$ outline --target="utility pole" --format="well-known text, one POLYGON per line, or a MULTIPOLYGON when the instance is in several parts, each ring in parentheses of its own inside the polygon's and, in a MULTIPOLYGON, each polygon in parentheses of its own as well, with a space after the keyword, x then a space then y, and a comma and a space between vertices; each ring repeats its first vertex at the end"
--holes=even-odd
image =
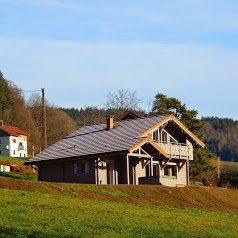
POLYGON ((44 88, 40 89, 42 90, 42 140, 43 138, 42 145, 42 150, 46 149, 47 147, 47 142, 46 127, 46 115, 45 100, 45 92, 44 88))

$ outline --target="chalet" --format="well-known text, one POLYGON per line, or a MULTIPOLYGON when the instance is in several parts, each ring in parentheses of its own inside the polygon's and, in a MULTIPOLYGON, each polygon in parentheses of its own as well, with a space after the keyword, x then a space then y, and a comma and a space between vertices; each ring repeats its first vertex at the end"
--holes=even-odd
POLYGON ((11 126, 7 125, 3 125, 3 121, 0 121, 0 155, 14 157, 27 157, 27 139, 29 135, 28 133, 16 127, 11 126))
POLYGON ((37 165, 39 169, 38 178, 41 181, 68 182, 100 184, 160 184, 168 186, 185 186, 189 184, 189 161, 193 161, 193 147, 199 147, 203 148, 205 145, 173 115, 140 118, 127 113, 120 117, 114 121, 113 116, 108 116, 106 123, 85 126, 72 133, 27 161, 25 165, 37 165))

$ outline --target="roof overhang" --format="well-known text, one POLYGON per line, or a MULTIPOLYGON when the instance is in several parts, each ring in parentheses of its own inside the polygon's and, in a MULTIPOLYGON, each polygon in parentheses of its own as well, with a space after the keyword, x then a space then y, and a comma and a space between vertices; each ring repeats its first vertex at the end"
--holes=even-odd
POLYGON ((29 161, 24 162, 24 165, 37 165, 37 166, 41 164, 46 164, 62 162, 69 162, 86 159, 91 159, 110 156, 117 155, 125 155, 129 152, 126 150, 121 150, 123 151, 118 151, 103 153, 93 154, 78 156, 67 157, 61 158, 53 158, 49 159, 33 160, 29 159, 29 161))

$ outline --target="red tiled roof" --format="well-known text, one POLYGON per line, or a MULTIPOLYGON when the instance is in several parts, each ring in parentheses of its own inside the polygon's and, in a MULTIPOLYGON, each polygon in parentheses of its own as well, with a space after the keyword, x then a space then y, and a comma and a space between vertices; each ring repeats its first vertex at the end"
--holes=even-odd
POLYGON ((30 134, 16 127, 5 125, 4 126, 0 126, 0 130, 1 130, 8 134, 12 136, 16 136, 16 137, 20 135, 28 135, 30 134))

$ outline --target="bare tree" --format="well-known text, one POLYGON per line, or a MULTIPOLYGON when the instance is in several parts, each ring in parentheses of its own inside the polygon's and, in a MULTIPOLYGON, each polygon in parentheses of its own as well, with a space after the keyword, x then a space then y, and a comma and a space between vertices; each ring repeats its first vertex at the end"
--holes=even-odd
POLYGON ((113 92, 109 92, 106 96, 106 100, 105 107, 108 108, 123 109, 140 110, 140 106, 139 106, 142 101, 142 98, 138 97, 138 95, 137 91, 131 91, 128 89, 118 89, 117 91, 113 92))

